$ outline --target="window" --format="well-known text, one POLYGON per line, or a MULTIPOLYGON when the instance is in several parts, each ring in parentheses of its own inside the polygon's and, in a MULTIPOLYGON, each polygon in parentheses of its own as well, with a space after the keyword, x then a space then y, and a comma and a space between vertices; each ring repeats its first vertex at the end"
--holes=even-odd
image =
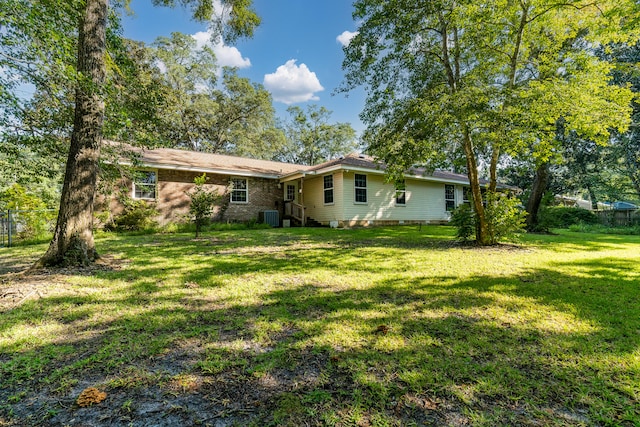
POLYGON ((463 187, 463 203, 466 204, 470 204, 470 200, 472 199, 472 195, 470 187, 463 187))
POLYGON ((156 199, 157 174, 155 171, 137 171, 133 184, 133 194, 135 199, 156 199))
POLYGON ((287 201, 291 201, 295 200, 295 185, 290 185, 289 183, 286 187, 286 199, 287 201))
POLYGON ((406 203, 406 185, 404 180, 400 180, 395 182, 395 204, 398 205, 405 205, 406 203))
POLYGON ((234 203, 248 203, 248 183, 246 178, 232 178, 231 202, 234 203))
POLYGON ((355 203, 367 203, 367 184, 366 175, 362 174, 355 174, 355 203))
POLYGON ((455 186, 453 185, 445 185, 445 203, 446 211, 453 211, 455 208, 455 186))
POLYGON ((330 204, 334 202, 333 183, 333 175, 328 175, 324 176, 324 203, 326 204, 330 204))

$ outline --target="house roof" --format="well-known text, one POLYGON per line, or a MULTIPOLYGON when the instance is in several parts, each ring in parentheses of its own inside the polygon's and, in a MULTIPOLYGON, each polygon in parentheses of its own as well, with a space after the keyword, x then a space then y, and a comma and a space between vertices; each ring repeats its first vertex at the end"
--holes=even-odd
MULTIPOLYGON (((223 174, 241 176, 252 176, 275 179, 286 181, 305 175, 318 175, 337 170, 348 170, 384 174, 387 169, 385 165, 377 161, 372 157, 364 154, 354 153, 319 164, 312 166, 246 158, 241 157, 165 148, 145 149, 127 146, 129 150, 139 155, 141 164, 146 167, 161 169, 180 170, 223 174)), ((469 178, 465 175, 442 170, 428 171, 424 168, 413 168, 407 172, 406 176, 417 179, 440 182, 467 184, 469 178)), ((486 185, 487 181, 481 179, 481 185, 486 185)), ((500 188, 511 188, 506 185, 500 188)))
MULTIPOLYGON (((328 172, 339 169, 346 169, 367 172, 376 172, 382 174, 387 170, 386 165, 377 161, 373 157, 362 154, 352 153, 351 154, 314 166, 304 172, 319 174, 328 172)), ((411 168, 405 175, 409 177, 434 181, 464 183, 468 183, 468 176, 447 171, 437 170, 429 172, 426 168, 411 168)), ((481 184, 487 184, 482 179, 481 184)))
POLYGON ((131 147, 130 150, 139 155, 142 165, 159 169, 181 170, 244 176, 253 176, 276 179, 284 175, 308 169, 309 166, 271 161, 261 160, 232 156, 166 148, 146 149, 135 148, 131 147))
POLYGON ((638 209, 638 206, 632 203, 628 202, 620 201, 615 201, 617 202, 607 203, 603 203, 603 205, 607 206, 608 209, 618 210, 622 211, 623 210, 634 210, 638 209))

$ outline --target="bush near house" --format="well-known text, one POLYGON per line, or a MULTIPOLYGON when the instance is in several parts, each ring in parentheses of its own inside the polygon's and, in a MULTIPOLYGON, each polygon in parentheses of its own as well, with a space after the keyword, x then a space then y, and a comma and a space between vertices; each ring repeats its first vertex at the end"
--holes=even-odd
POLYGON ((473 211, 468 204, 461 204, 452 212, 450 224, 456 228, 456 236, 460 241, 466 242, 472 238, 475 234, 475 219, 473 211))
MULTIPOLYGON (((512 239, 524 231, 524 227, 526 212, 521 209, 519 200, 514 197, 501 193, 486 193, 486 208, 485 212, 489 228, 489 232, 493 244, 512 239)), ((459 240, 465 242, 475 235, 475 231, 477 226, 477 218, 471 206, 467 204, 461 204, 453 212, 449 223, 457 229, 456 236, 459 240)))
POLYGON ((223 196, 216 191, 213 191, 205 188, 205 185, 208 178, 205 174, 194 178, 195 189, 191 192, 187 193, 191 201, 189 212, 195 224, 195 234, 197 239, 203 226, 207 225, 210 221, 214 206, 222 201, 223 196))
POLYGON ((584 224, 597 224, 599 221, 597 215, 590 211, 582 208, 576 207, 550 206, 546 206, 541 209, 540 216, 540 226, 547 231, 552 228, 568 228, 573 225, 584 224))
POLYGON ((127 196, 123 196, 119 199, 123 206, 123 212, 113 218, 113 223, 105 225, 105 229, 111 231, 149 231, 157 229, 158 225, 154 219, 158 214, 157 209, 151 204, 143 200, 134 200, 127 196))

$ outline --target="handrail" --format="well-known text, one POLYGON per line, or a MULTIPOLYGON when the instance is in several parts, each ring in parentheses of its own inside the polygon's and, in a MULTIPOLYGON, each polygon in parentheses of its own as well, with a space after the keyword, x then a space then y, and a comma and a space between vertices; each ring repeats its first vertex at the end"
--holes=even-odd
POLYGON ((299 221, 304 225, 304 213, 305 209, 303 205, 296 203, 292 201, 285 201, 285 215, 290 216, 299 221))

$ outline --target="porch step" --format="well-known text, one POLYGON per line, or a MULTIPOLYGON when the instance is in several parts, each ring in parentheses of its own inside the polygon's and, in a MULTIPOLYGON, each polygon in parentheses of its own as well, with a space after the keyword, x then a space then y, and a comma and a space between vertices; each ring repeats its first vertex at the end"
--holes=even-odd
POLYGON ((305 225, 307 227, 323 227, 323 224, 320 223, 314 219, 310 217, 307 217, 305 225))
MULTIPOLYGON (((314 219, 310 217, 307 217, 305 223, 305 227, 325 227, 324 225, 314 219)), ((301 227, 302 225, 301 221, 296 218, 292 216, 284 216, 284 219, 289 219, 291 222, 291 226, 294 227, 301 227)))
POLYGON ((282 219, 286 219, 290 220, 291 227, 300 227, 302 226, 301 221, 296 218, 292 216, 287 215, 282 219))

